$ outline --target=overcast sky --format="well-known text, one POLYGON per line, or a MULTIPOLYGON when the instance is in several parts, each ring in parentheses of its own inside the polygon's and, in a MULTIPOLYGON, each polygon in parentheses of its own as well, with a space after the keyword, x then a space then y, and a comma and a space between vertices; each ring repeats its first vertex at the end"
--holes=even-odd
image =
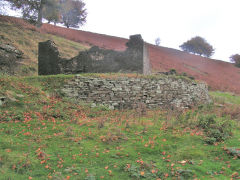
POLYGON ((179 45, 195 36, 200 36, 206 39, 215 49, 215 55, 211 58, 229 61, 230 56, 237 53, 240 53, 240 28, 239 17, 240 0, 84 0, 88 12, 87 23, 82 27, 80 29, 88 31, 110 35, 127 38, 131 35, 136 34, 141 34, 145 41, 153 44, 158 36, 161 40, 161 46, 179 49, 179 45))
POLYGON ((153 43, 157 37, 160 37, 162 46, 179 49, 179 45, 195 36, 200 36, 206 39, 215 49, 215 54, 212 58, 228 61, 230 56, 233 54, 240 53, 240 29, 239 16, 240 0, 85 0, 88 13, 87 22, 81 29, 94 32, 127 38, 133 34, 142 34, 145 41, 153 43))

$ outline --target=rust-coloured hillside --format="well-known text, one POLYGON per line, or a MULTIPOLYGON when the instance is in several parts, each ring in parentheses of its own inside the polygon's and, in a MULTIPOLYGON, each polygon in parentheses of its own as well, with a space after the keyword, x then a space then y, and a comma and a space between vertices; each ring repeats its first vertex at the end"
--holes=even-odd
MULTIPOLYGON (((207 82, 210 87, 215 90, 228 91, 234 92, 240 94, 240 68, 237 68, 230 63, 225 62, 202 57, 200 56, 194 55, 174 49, 163 47, 159 47, 154 45, 148 44, 149 48, 150 61, 154 72, 168 71, 171 69, 176 69, 179 74, 184 72, 194 77, 199 80, 207 82)), ((89 32, 58 27, 48 24, 44 24, 41 29, 44 32, 50 33, 61 36, 74 41, 100 46, 100 47, 122 51, 126 48, 125 44, 127 41, 127 39, 94 33, 89 32)))
MULTIPOLYGON (((193 76, 197 79, 207 82, 210 87, 215 90, 228 91, 234 92, 240 95, 240 68, 236 68, 230 63, 225 62, 202 57, 190 54, 177 50, 169 48, 164 47, 160 47, 149 44, 148 45, 151 65, 154 72, 159 72, 168 71, 171 69, 176 69, 179 74, 184 72, 189 75, 193 76)), ((127 39, 94 33, 78 30, 69 29, 55 26, 49 24, 45 24, 39 29, 34 28, 36 27, 30 25, 22 20, 22 19, 6 17, 0 17, 0 20, 2 20, 14 23, 26 28, 38 31, 42 33, 48 33, 60 36, 65 38, 71 40, 85 44, 92 45, 96 45, 103 48, 117 50, 121 51, 125 49, 125 44, 127 41, 127 39)))
POLYGON ((240 68, 236 68, 235 66, 230 63, 211 59, 191 54, 177 50, 163 47, 157 47, 153 45, 149 45, 149 52, 152 66, 154 70, 161 71, 172 69, 176 69, 177 71, 181 73, 185 72, 190 75, 196 78, 196 79, 205 81, 211 88, 215 90, 228 91, 234 92, 238 94, 240 93, 240 68))

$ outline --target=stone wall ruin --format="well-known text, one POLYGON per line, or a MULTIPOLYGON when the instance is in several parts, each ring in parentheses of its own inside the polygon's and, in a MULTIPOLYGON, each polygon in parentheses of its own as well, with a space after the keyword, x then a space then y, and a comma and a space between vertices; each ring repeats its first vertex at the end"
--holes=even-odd
POLYGON ((59 56, 59 52, 54 42, 49 40, 45 42, 40 42, 39 45, 38 70, 39 75, 65 74, 93 73, 106 73, 110 72, 133 73, 141 73, 147 74, 151 73, 151 69, 149 61, 147 52, 147 48, 141 36, 142 35, 134 35, 130 36, 130 40, 126 43, 127 48, 124 52, 102 49, 96 46, 93 47, 88 50, 79 53, 79 55, 73 58, 69 59, 65 59, 59 56))
POLYGON ((39 43, 39 75, 62 74, 79 74, 65 85, 61 90, 67 97, 88 103, 90 103, 94 106, 101 104, 107 106, 112 109, 127 108, 134 108, 143 103, 146 108, 187 108, 198 105, 208 103, 211 101, 208 94, 208 89, 205 83, 197 83, 189 79, 184 78, 180 78, 176 76, 163 74, 159 76, 152 76, 155 77, 145 76, 130 78, 126 77, 110 78, 91 77, 80 75, 82 73, 106 73, 113 72, 130 73, 134 72, 144 74, 151 74, 151 68, 148 53, 148 49, 141 36, 142 35, 130 36, 130 40, 126 44, 127 48, 124 52, 102 49, 96 46, 95 46, 86 51, 80 52, 78 56, 70 59, 65 59, 60 56, 57 48, 54 42, 50 41, 39 43))

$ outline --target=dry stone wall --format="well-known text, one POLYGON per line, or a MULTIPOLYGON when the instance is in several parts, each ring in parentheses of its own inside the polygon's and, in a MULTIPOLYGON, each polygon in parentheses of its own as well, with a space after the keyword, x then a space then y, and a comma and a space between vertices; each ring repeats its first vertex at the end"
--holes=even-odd
POLYGON ((201 83, 197 84, 196 82, 186 79, 179 78, 177 77, 163 76, 151 78, 132 78, 122 77, 114 79, 99 78, 87 77, 80 75, 76 75, 76 77, 65 85, 62 90, 68 97, 72 98, 92 104, 92 106, 100 105, 105 105, 112 109, 125 108, 135 108, 140 104, 144 104, 148 108, 187 108, 201 104, 205 104, 211 101, 208 94, 208 89, 205 83, 201 83))

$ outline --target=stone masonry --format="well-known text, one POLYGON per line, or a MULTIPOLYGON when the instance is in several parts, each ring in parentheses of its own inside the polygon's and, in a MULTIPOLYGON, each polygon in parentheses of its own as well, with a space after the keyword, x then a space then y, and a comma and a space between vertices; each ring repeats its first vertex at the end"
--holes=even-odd
POLYGON ((0 75, 3 74, 13 75, 17 74, 22 64, 23 58, 23 52, 19 50, 15 47, 11 41, 2 35, 0 35, 0 75))
POLYGON ((70 59, 65 59, 60 56, 58 49, 54 42, 49 40, 45 42, 40 42, 39 45, 38 68, 38 75, 64 74, 68 74, 91 73, 104 73, 113 72, 130 73, 151 74, 151 68, 147 51, 147 47, 142 38, 141 35, 132 35, 126 45, 126 51, 117 51, 102 49, 96 46, 93 47, 88 50, 80 52, 79 55, 70 59))
POLYGON ((76 75, 76 77, 65 85, 62 90, 66 95, 68 97, 76 99, 83 102, 90 103, 94 106, 99 105, 103 105, 107 106, 112 109, 125 108, 133 108, 137 106, 141 103, 144 103, 147 108, 187 108, 198 105, 202 104, 206 104, 210 102, 210 98, 208 94, 208 89, 205 83, 197 83, 188 79, 178 77, 164 76, 149 77, 137 78, 120 77, 115 79, 99 78, 88 77, 79 75, 76 75))

